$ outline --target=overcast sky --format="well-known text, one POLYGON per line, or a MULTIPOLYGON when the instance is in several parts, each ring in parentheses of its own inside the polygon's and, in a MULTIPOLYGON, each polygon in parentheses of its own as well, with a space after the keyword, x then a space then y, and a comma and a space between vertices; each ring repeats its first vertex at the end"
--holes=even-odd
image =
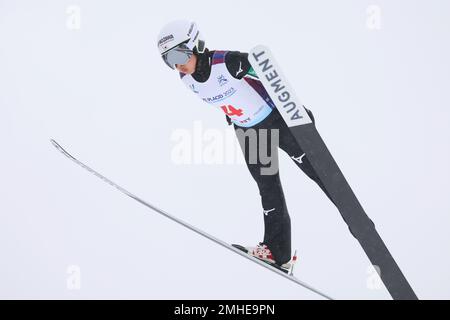
MULTIPOLYGON (((190 299, 315 299, 319 297, 170 221, 125 196, 63 157, 48 141, 52 137, 76 157, 145 200, 230 243, 254 245, 263 239, 263 220, 258 189, 242 161, 232 129, 227 126, 222 112, 202 102, 179 81, 177 74, 161 62, 155 42, 161 26, 177 17, 196 20, 209 49, 248 51, 259 43, 269 46, 301 100, 314 112, 319 132, 419 298, 450 299, 450 199, 450 89, 450 3, 446 1, 367 1, 363 0, 325 1, 227 1, 215 6, 202 1, 162 1, 155 7, 153 1, 49 1, 0 0, 0 298, 78 299, 89 298, 190 299), (192 139, 191 150, 205 154, 216 145, 230 161, 204 158, 178 163, 173 154, 179 132, 192 139)), ((280 172, 292 223, 293 247, 298 249, 297 277, 339 299, 390 299, 389 294, 374 276, 367 258, 336 210, 320 190, 284 153, 280 155, 280 172)))

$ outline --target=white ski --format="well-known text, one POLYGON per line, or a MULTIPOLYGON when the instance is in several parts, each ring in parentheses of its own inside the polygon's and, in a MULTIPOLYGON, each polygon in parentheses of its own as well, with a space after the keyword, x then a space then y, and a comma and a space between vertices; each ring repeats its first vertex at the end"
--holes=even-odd
POLYGON ((254 257, 211 235, 189 224, 141 199, 120 186, 86 165, 74 157, 59 145, 55 140, 51 139, 52 144, 63 154, 80 166, 104 181, 117 189, 124 194, 160 214, 185 227, 229 250, 263 267, 317 294, 329 300, 333 300, 330 296, 316 289, 293 276, 286 273, 254 257))

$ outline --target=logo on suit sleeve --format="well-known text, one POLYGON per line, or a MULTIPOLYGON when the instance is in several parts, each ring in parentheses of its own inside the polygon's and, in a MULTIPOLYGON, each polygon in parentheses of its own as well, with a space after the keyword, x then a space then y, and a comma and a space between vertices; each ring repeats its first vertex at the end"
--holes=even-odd
POLYGON ((242 67, 242 61, 240 61, 239 69, 236 74, 237 77, 243 70, 242 67))

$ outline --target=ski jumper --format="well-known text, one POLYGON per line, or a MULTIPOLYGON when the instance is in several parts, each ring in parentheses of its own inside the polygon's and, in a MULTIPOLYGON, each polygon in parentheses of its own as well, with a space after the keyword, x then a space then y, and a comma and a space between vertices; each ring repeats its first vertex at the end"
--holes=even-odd
MULTIPOLYGON (((328 195, 322 183, 316 174, 308 160, 298 145, 265 89, 251 67, 246 53, 222 51, 207 51, 206 53, 198 56, 197 69, 193 75, 179 74, 182 80, 190 90, 199 96, 202 100, 224 112, 229 123, 234 125, 235 130, 241 130, 245 132, 250 129, 258 131, 262 129, 267 129, 267 146, 271 143, 271 130, 279 130, 279 147, 288 154, 305 174, 317 183, 322 190, 328 195)), ((268 246, 278 264, 287 263, 291 257, 291 224, 282 187, 278 170, 273 175, 261 174, 261 169, 274 164, 264 165, 259 156, 260 137, 257 133, 258 143, 254 144, 240 142, 247 166, 258 187, 262 202, 264 223, 264 238, 263 243, 268 246), (250 161, 250 154, 257 155, 257 161, 250 161), (254 147, 258 150, 249 150, 254 147)), ((309 115, 314 119, 312 113, 308 110, 309 115)), ((270 158, 279 156, 269 154, 270 158)), ((270 148, 266 151, 270 153, 270 148)))

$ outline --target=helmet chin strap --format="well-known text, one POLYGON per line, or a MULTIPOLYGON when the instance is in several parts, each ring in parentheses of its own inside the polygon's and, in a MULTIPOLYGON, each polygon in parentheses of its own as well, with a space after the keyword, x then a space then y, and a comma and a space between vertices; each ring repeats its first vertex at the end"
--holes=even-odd
POLYGON ((205 51, 206 50, 205 41, 201 40, 198 40, 198 43, 196 47, 196 51, 200 54, 203 54, 205 51))

